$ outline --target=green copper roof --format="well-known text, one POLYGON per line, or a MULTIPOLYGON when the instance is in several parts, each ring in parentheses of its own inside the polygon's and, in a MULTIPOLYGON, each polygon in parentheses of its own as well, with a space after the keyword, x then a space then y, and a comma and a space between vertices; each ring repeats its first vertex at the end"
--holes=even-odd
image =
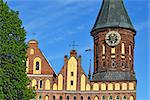
POLYGON ((114 28, 118 27, 130 29, 130 30, 135 31, 135 30, 131 22, 126 10, 122 0, 103 0, 102 6, 101 8, 95 24, 92 30, 92 32, 98 29, 108 28, 112 28, 116 27, 114 28))

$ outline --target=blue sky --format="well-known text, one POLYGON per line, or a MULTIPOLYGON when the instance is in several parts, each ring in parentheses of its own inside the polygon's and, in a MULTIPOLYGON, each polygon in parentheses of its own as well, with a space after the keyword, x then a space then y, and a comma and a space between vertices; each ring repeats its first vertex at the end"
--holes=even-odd
MULTIPOLYGON (((88 73, 89 63, 89 54, 84 51, 88 48, 93 48, 93 40, 91 36, 90 37, 90 32, 94 24, 102 2, 101 0, 5 0, 12 9, 20 12, 20 17, 27 32, 27 42, 31 39, 36 39, 39 43, 39 47, 42 51, 57 74, 63 65, 63 58, 65 54, 69 55, 69 52, 72 48, 68 46, 74 41, 80 46, 76 47, 78 54, 82 55, 82 66, 85 72, 88 73)), ((124 0, 125 5, 129 15, 135 28, 137 32, 135 39, 135 60, 134 64, 137 80, 137 100, 147 100, 149 92, 147 91, 150 89, 148 84, 149 82, 149 73, 148 75, 149 69, 148 57, 149 45, 149 34, 148 28, 150 27, 149 22, 149 4, 148 0, 124 0)))

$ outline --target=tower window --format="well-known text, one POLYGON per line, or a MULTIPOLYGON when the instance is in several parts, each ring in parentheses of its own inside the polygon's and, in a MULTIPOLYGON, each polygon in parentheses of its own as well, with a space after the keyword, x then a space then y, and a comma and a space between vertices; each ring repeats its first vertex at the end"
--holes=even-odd
POLYGON ((115 68, 116 64, 115 61, 112 61, 111 63, 111 67, 114 68, 115 68))
POLYGON ((131 57, 132 48, 131 50, 131 45, 129 45, 129 54, 131 57))
POLYGON ((115 58, 115 47, 113 48, 111 48, 111 58, 115 58))
POLYGON ((96 71, 98 71, 98 65, 99 67, 98 63, 98 60, 96 60, 96 71))
POLYGON ((39 62, 37 60, 36 65, 36 70, 39 70, 39 62))
POLYGON ((105 52, 105 45, 103 43, 102 48, 102 53, 104 56, 105 52))
POLYGON ((73 76, 73 72, 71 72, 71 76, 73 76))
POLYGON ((124 56, 125 52, 125 44, 123 42, 121 45, 121 54, 123 54, 124 56))
POLYGON ((70 84, 73 85, 73 81, 71 81, 70 84))

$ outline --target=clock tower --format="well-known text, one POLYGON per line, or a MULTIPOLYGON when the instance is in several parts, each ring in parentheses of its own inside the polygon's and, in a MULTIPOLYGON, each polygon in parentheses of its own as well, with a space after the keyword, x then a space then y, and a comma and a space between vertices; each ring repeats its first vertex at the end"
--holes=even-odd
POLYGON ((132 80, 137 80, 135 79, 134 66, 134 37, 136 32, 134 28, 128 15, 122 0, 103 0, 102 6, 98 15, 97 19, 93 28, 91 32, 92 37, 93 35, 94 43, 94 71, 92 80, 95 81, 107 81, 132 80))

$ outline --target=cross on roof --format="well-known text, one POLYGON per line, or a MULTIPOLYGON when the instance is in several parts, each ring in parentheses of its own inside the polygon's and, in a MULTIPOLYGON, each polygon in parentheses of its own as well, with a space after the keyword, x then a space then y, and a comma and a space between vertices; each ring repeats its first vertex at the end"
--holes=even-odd
POLYGON ((71 42, 73 43, 68 46, 72 47, 72 50, 75 50, 75 47, 80 46, 74 43, 76 42, 74 41, 71 42))

